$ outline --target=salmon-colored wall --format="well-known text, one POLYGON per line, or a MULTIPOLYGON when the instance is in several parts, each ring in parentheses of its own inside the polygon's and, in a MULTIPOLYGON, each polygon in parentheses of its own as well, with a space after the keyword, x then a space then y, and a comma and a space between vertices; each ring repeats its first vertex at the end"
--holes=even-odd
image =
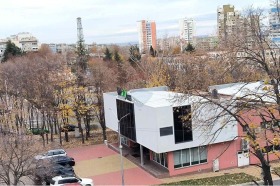
MULTIPOLYGON (((241 117, 245 120, 241 123, 250 123, 250 124, 255 126, 256 127, 261 127, 261 123, 263 120, 259 117, 261 111, 259 109, 258 111, 254 110, 249 110, 251 111, 248 111, 241 113, 241 117)), ((262 129, 260 133, 257 134, 258 138, 259 138, 257 142, 259 143, 261 148, 265 146, 266 146, 265 134, 265 130, 267 133, 266 135, 268 139, 273 139, 274 136, 273 133, 268 130, 266 130, 262 129)), ((252 154, 250 154, 250 164, 257 164, 261 162, 252 154)), ((278 151, 278 156, 272 153, 269 154, 269 160, 271 161, 280 159, 277 157, 280 155, 278 151)), ((238 126, 238 135, 241 136, 246 136, 246 132, 243 132, 242 128, 239 124, 238 126)), ((262 111, 265 112, 264 115, 268 115, 266 111, 262 111)), ((265 118, 269 121, 271 119, 267 118, 265 118)), ((241 141, 241 138, 239 138, 238 141, 241 141)), ((276 114, 275 112, 274 114, 276 114)))
POLYGON ((157 23, 153 22, 151 24, 151 30, 152 42, 152 46, 155 51, 157 48, 157 44, 156 29, 156 24, 157 23))
POLYGON ((219 160, 219 169, 225 169, 235 167, 237 167, 237 151, 239 150, 240 146, 236 139, 235 141, 220 143, 218 144, 208 145, 207 150, 207 163, 203 163, 203 164, 186 167, 174 169, 174 165, 173 152, 169 152, 168 155, 168 167, 170 175, 170 176, 187 173, 204 172, 213 170, 213 162, 221 153, 222 155, 218 158, 219 160), (225 149, 228 147, 227 151, 225 149))

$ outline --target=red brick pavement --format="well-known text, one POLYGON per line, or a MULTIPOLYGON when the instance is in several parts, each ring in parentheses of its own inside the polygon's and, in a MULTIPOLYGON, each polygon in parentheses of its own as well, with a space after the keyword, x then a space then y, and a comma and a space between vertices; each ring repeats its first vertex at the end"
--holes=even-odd
MULTIPOLYGON (((76 162, 76 166, 80 164, 78 163, 85 160, 92 160, 97 159, 100 157, 113 156, 118 155, 116 152, 110 149, 106 146, 102 144, 103 145, 96 145, 80 147, 75 148, 66 150, 68 155, 74 158, 76 162)), ((125 185, 151 185, 160 184, 163 182, 162 181, 154 177, 139 167, 133 167, 135 168, 131 168, 125 169, 124 173, 125 185)), ((121 176, 120 171, 113 171, 109 173, 90 176, 93 180, 95 185, 121 185, 121 176)), ((100 167, 94 167, 93 168, 97 169, 100 167)), ((75 173, 79 175, 78 171, 75 173)))

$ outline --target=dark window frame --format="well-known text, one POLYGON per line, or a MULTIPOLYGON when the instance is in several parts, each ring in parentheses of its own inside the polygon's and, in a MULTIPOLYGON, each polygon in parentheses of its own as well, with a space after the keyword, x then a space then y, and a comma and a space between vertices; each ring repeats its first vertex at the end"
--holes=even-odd
POLYGON ((160 136, 164 136, 173 135, 173 127, 171 126, 167 127, 160 128, 160 136))
POLYGON ((120 125, 120 134, 124 136, 131 140, 136 142, 136 131, 135 116, 134 107, 134 103, 128 102, 130 101, 125 101, 120 99, 116 99, 117 112, 118 120, 120 120, 121 118, 120 125), (127 115, 126 117, 122 118, 122 117, 126 115, 127 115), (126 114, 130 113, 129 114, 129 115, 126 114))
POLYGON ((174 124, 173 122, 174 128, 174 138, 175 144, 186 142, 193 141, 192 125, 191 106, 192 105, 184 105, 186 106, 173 107, 173 118, 174 124))

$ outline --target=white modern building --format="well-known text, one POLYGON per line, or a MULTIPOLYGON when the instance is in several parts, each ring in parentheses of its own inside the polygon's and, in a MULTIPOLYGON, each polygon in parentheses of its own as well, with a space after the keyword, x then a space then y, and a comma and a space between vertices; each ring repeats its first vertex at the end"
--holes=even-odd
MULTIPOLYGON (((187 97, 186 95, 169 91, 167 87, 157 87, 153 88, 149 88, 130 90, 126 99, 115 92, 104 93, 104 105, 106 126, 114 131, 118 131, 118 121, 120 118, 120 131, 124 143, 129 147, 139 146, 142 165, 147 161, 153 161, 168 170, 170 175, 180 174, 190 172, 211 170, 218 167, 222 169, 237 165, 237 157, 235 153, 231 154, 225 153, 221 155, 224 148, 232 143, 238 134, 237 122, 227 115, 224 115, 217 119, 217 115, 221 110, 212 104, 201 104, 203 101, 202 97, 194 96, 187 97), (225 163, 231 155, 235 160, 230 164, 225 163), (215 133, 219 128, 219 135, 215 133)), ((235 151, 237 149, 234 145, 235 151)))
POLYGON ((181 39, 186 42, 184 43, 189 43, 194 44, 195 25, 195 23, 193 19, 191 18, 183 18, 185 19, 181 19, 179 22, 180 35, 180 39, 181 39))

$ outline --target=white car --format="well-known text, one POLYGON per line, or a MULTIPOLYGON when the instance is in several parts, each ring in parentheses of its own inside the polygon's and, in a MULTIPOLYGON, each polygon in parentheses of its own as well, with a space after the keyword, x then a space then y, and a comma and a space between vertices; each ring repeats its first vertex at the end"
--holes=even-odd
POLYGON ((94 184, 93 185, 93 180, 88 178, 69 177, 67 176, 55 176, 57 177, 53 177, 51 181, 50 185, 56 186, 61 185, 74 184, 78 184, 84 186, 93 186, 94 184))
POLYGON ((35 156, 35 159, 38 160, 43 159, 50 158, 58 156, 67 156, 67 152, 66 154, 65 150, 61 149, 53 149, 55 150, 50 150, 46 153, 42 155, 39 155, 35 156))

